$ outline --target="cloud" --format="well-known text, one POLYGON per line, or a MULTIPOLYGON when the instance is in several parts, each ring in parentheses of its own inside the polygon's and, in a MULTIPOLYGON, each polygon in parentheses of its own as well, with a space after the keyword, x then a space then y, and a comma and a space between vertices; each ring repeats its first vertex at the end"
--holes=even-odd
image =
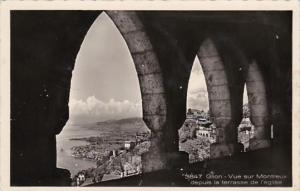
POLYGON ((92 122, 113 119, 125 118, 130 117, 141 117, 142 113, 142 108, 141 103, 134 103, 127 100, 117 101, 111 98, 108 102, 104 102, 99 100, 94 96, 90 96, 85 100, 77 100, 71 98, 69 102, 70 116, 70 120, 74 122, 84 122, 88 121, 92 122))
POLYGON ((209 105, 208 104, 208 94, 206 89, 202 88, 201 87, 198 91, 188 92, 187 99, 187 108, 199 109, 204 110, 208 110, 209 105))
MULTIPOLYGON (((96 96, 88 96, 85 100, 73 97, 71 91, 70 103, 69 101, 70 115, 70 121, 75 122, 92 122, 131 117, 142 117, 142 106, 141 101, 137 102, 131 101, 125 100, 127 99, 118 98, 120 101, 111 98, 109 101, 103 101, 96 96)), ((191 108, 198 109, 208 110, 208 95, 206 87, 205 79, 203 74, 202 69, 199 63, 194 63, 191 73, 188 89, 187 96, 187 108, 191 108)), ((197 59, 194 61, 197 62, 197 59)), ((102 91, 103 94, 103 88, 102 91)))

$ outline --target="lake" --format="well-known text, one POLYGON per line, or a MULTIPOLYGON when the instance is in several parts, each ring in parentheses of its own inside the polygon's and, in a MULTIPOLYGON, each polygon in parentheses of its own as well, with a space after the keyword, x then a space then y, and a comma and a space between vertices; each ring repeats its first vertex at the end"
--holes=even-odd
POLYGON ((129 118, 117 120, 112 120, 103 122, 93 123, 85 123, 81 125, 75 125, 69 122, 65 126, 60 134, 56 136, 57 142, 57 167, 67 169, 71 172, 72 176, 76 175, 80 170, 84 170, 92 167, 96 167, 96 162, 91 161, 84 159, 75 158, 71 156, 71 148, 74 146, 78 146, 90 144, 88 142, 77 140, 69 140, 72 138, 97 137, 108 137, 117 136, 118 138, 132 136, 139 132, 147 132, 148 130, 142 119, 137 117, 135 118, 129 118))
POLYGON ((81 170, 87 169, 91 167, 96 167, 96 163, 95 162, 83 159, 78 159, 71 156, 71 149, 74 145, 75 146, 85 145, 89 143, 84 141, 70 140, 70 138, 92 137, 90 136, 100 136, 101 131, 97 130, 84 129, 77 125, 67 124, 63 130, 60 134, 56 136, 57 142, 57 167, 67 169, 71 172, 72 177, 81 170))

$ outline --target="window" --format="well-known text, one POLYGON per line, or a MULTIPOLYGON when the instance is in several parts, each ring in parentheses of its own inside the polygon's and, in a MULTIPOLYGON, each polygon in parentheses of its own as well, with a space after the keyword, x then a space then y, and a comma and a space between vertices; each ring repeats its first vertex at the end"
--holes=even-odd
POLYGON ((93 183, 127 176, 141 173, 141 154, 147 150, 150 144, 148 140, 150 132, 142 120, 142 113, 141 96, 138 79, 133 61, 125 41, 113 22, 104 11, 95 21, 89 30, 81 46, 81 48, 77 56, 72 80, 69 105, 70 111, 70 118, 63 131, 57 137, 57 166, 69 170, 73 179, 73 184, 77 184, 79 178, 80 185, 84 185, 86 182, 93 183))
MULTIPOLYGON (((205 78, 198 57, 196 56, 191 70, 190 77, 188 85, 187 98, 187 112, 195 114, 188 119, 193 121, 197 124, 195 128, 199 128, 209 120, 208 107, 209 109, 208 100, 208 96, 205 78)), ((191 136, 192 128, 187 128, 184 124, 179 131, 179 150, 189 153, 189 162, 191 163, 201 161, 209 157, 209 140, 205 138, 208 137, 208 134, 203 132, 203 131, 199 133, 201 137, 195 137, 191 136)))

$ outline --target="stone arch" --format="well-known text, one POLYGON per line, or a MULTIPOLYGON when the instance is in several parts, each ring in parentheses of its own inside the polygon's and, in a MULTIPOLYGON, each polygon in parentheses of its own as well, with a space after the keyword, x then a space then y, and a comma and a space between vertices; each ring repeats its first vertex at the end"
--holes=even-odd
POLYGON ((212 120, 216 126, 216 142, 211 145, 211 158, 216 158, 233 154, 237 149, 237 127, 242 118, 242 107, 244 76, 244 70, 246 70, 247 62, 245 55, 233 38, 231 38, 225 34, 217 34, 214 36, 204 39, 197 53, 203 70, 207 86, 209 102, 210 115, 212 120))
POLYGON ((197 54, 205 76, 207 86, 209 101, 209 107, 212 120, 216 125, 217 129, 217 138, 216 143, 211 145, 211 158, 220 157, 226 155, 231 155, 235 152, 237 141, 237 126, 240 122, 241 118, 235 110, 240 110, 242 107, 242 100, 240 89, 243 93, 244 84, 246 84, 249 100, 250 111, 251 111, 250 118, 255 127, 255 138, 250 141, 250 149, 252 150, 269 147, 270 143, 269 137, 270 135, 268 107, 266 97, 266 90, 262 74, 259 69, 257 63, 253 62, 249 62, 242 50, 241 50, 229 39, 225 41, 228 42, 227 47, 231 49, 230 52, 223 51, 224 47, 219 48, 219 42, 214 39, 208 38, 203 41, 197 54), (233 56, 237 60, 225 60, 223 53, 226 56, 233 56), (239 77, 235 79, 228 75, 239 75, 239 77), (236 63, 237 61, 241 63, 237 67, 236 63), (237 80, 240 82, 233 82, 233 80, 237 80), (224 63, 229 61, 234 63, 224 63), (238 88, 238 92, 234 90, 238 88))
POLYGON ((138 17, 135 11, 105 11, 111 19, 119 30, 125 41, 128 47, 134 62, 138 77, 139 81, 142 98, 143 112, 143 117, 145 121, 148 126, 152 131, 157 132, 158 127, 157 123, 161 124, 161 121, 164 121, 164 117, 166 113, 165 88, 164 90, 162 73, 156 53, 154 52, 152 44, 146 32, 142 23, 138 17))

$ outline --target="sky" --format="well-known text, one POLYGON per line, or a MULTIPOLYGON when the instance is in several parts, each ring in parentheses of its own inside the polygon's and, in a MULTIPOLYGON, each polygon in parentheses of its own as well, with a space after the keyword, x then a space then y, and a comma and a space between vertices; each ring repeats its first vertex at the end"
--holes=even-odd
POLYGON ((81 46, 76 59, 71 84, 70 100, 69 104, 70 110, 70 119, 76 122, 81 121, 100 121, 118 118, 135 117, 141 117, 142 113, 141 97, 138 80, 133 61, 128 48, 123 38, 114 24, 106 14, 102 13, 95 21, 89 30, 81 46))
MULTIPOLYGON (((201 110, 208 111, 209 107, 208 102, 208 97, 207 88, 203 71, 199 60, 197 56, 194 61, 190 77, 188 86, 187 99, 187 108, 199 109, 201 110)), ((243 100, 243 104, 248 103, 248 99, 246 86, 244 86, 243 100)))
POLYGON ((199 60, 197 56, 194 61, 190 76, 188 87, 187 96, 187 108, 197 109, 207 111, 208 109, 208 96, 206 84, 205 79, 202 68, 199 60))
MULTIPOLYGON (((75 62, 75 66, 71 83, 71 88, 69 105, 70 111, 70 122, 81 123, 101 121, 131 117, 142 117, 142 109, 140 89, 137 75, 131 55, 123 38, 114 24, 106 14, 102 13, 95 21, 89 30, 83 42, 79 51, 75 62)), ((196 56, 193 66, 189 82, 188 89, 187 108, 208 110, 208 98, 204 75, 198 58, 196 56)))

